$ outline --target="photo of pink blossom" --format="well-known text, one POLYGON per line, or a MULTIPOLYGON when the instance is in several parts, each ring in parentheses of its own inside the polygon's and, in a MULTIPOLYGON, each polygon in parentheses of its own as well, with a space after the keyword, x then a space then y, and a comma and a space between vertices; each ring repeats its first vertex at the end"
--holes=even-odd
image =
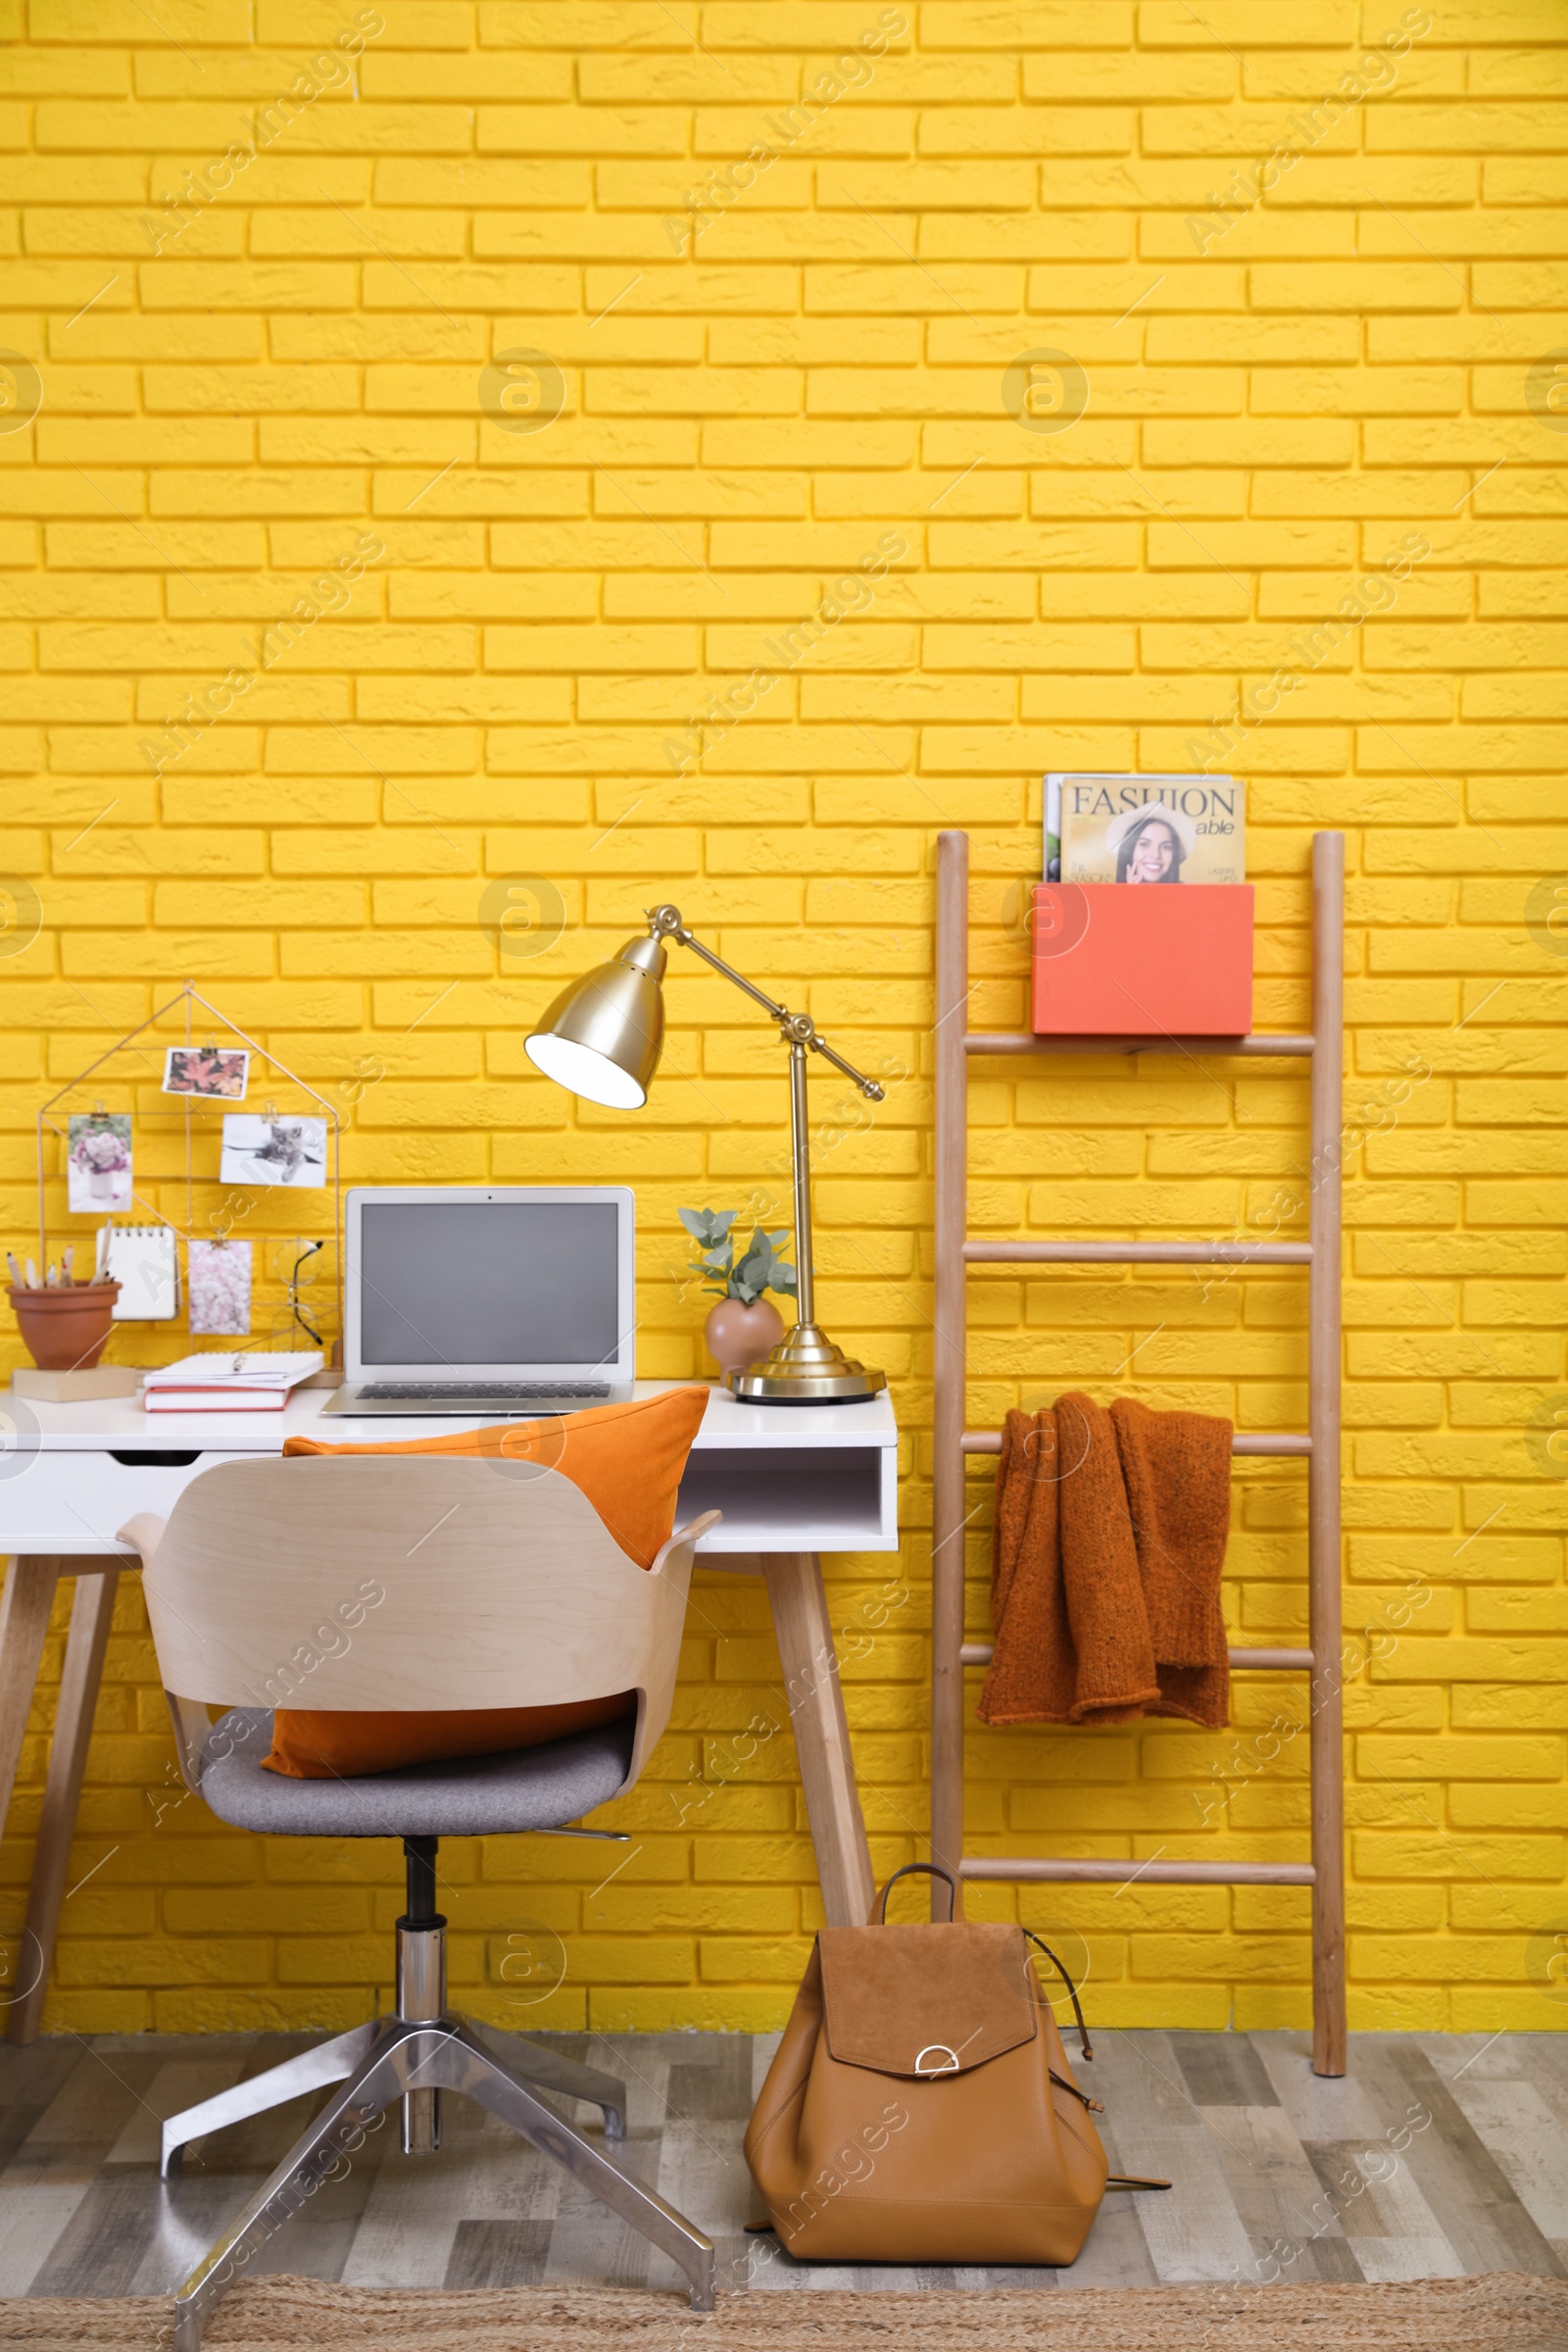
POLYGON ((189 1329, 192 1335, 246 1336, 251 1330, 252 1244, 248 1241, 211 1241, 192 1239, 189 1248, 189 1329))
POLYGON ((128 1114, 73 1114, 68 1121, 68 1206, 71 1214, 96 1213, 124 1206, 132 1197, 131 1120, 128 1114))

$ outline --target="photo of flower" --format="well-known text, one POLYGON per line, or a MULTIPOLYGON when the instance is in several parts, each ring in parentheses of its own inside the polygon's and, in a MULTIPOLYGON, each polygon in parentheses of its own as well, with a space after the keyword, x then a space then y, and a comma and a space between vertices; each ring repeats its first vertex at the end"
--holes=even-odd
POLYGON ((123 1206, 130 1200, 132 1189, 131 1120, 128 1114, 73 1114, 68 1121, 68 1208, 72 1214, 93 1213, 123 1206))
POLYGON ((246 1336, 250 1333, 253 1263, 252 1244, 248 1241, 208 1241, 196 1239, 189 1246, 189 1331, 196 1336, 246 1336))
POLYGON ((247 1089, 250 1053, 206 1047, 199 1049, 169 1048, 162 1090, 166 1094, 242 1101, 247 1089))

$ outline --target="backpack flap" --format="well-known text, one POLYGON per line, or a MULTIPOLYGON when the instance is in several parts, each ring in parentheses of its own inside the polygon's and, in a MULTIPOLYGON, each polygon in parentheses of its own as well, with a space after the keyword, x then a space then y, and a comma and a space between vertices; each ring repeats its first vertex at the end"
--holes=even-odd
POLYGON ((957 1923, 823 1929, 818 1936, 828 2050, 836 2062, 910 2079, 962 2074, 1035 2038, 1038 2029, 1035 1989, 1022 1931, 1016 1925, 957 1923))

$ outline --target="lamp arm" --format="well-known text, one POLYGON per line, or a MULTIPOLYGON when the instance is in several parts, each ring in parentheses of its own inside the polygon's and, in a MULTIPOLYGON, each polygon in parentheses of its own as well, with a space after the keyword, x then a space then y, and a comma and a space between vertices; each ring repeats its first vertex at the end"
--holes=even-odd
POLYGON ((879 1102, 885 1100, 885 1091, 879 1083, 866 1078, 813 1031, 812 1035, 805 1041, 810 1050, 820 1054, 858 1086, 868 1100, 879 1102))
POLYGON ((867 1078, 823 1039, 808 1015, 791 1013, 786 1006, 776 1003, 704 944, 684 925, 678 908, 666 904, 647 911, 651 935, 688 949, 762 1006, 779 1027, 785 1041, 819 1054, 858 1087, 865 1098, 876 1102, 885 1099, 885 1090, 875 1081, 867 1078))
POLYGON ((671 907, 662 907, 651 911, 650 920, 654 936, 671 938, 675 944, 688 949, 730 981, 764 1008, 773 1019, 782 1022, 790 1018, 787 1008, 771 1000, 738 971, 701 942, 680 921, 678 910, 671 907), (674 924, 661 924, 658 917, 672 914, 674 924))

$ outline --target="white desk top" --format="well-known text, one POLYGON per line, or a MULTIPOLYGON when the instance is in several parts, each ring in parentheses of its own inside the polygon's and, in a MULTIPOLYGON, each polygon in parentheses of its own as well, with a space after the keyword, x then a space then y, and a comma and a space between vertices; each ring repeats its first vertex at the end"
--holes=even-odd
MULTIPOLYGON (((117 1553, 116 1530, 139 1508, 168 1515, 184 1484, 223 1459, 279 1454, 288 1436, 309 1434, 337 1445, 409 1443, 494 1424, 494 1417, 320 1417, 331 1391, 301 1389, 281 1411, 146 1413, 134 1397, 63 1404, 10 1397, 11 1442, 0 1457, 0 1552, 77 1555, 117 1553)), ((888 1396, 843 1406, 768 1406, 740 1402, 714 1388, 683 1477, 677 1506, 677 1524, 716 1507, 724 1518, 700 1541, 705 1555, 765 1552, 897 1550, 897 1422, 888 1396)), ((639 1397, 693 1383, 636 1383, 639 1397)))
MULTIPOLYGON (((496 1417, 334 1416, 318 1427, 329 1390, 297 1390, 282 1411, 146 1412, 135 1396, 58 1404, 30 1398, 7 1398, 24 1431, 33 1416, 42 1451, 217 1451, 225 1455, 279 1452, 288 1436, 309 1435, 335 1445, 411 1442, 495 1425, 496 1417)), ((893 1447, 897 1443, 896 1421, 888 1395, 849 1405, 782 1406, 741 1402, 713 1387, 693 1448, 893 1447)), ((648 1396, 693 1383, 637 1381, 635 1396, 648 1396)))

